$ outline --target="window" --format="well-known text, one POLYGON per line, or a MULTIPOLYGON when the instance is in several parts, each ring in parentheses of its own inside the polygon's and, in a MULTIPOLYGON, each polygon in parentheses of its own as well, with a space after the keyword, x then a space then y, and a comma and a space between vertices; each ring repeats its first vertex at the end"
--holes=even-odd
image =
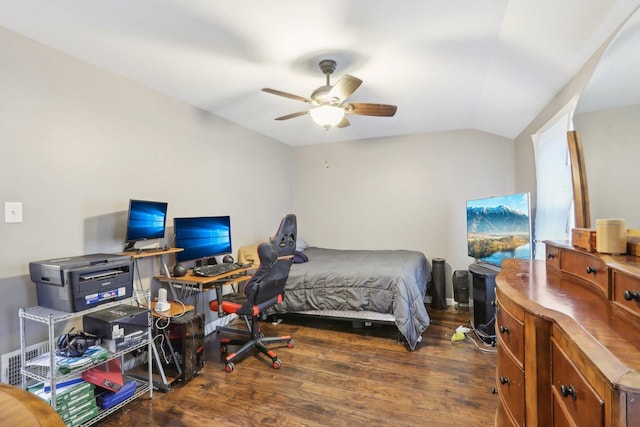
POLYGON ((573 128, 572 115, 578 98, 574 98, 571 102, 564 107, 558 114, 533 136, 536 171, 537 193, 534 232, 534 253, 536 259, 545 259, 545 253, 544 240, 570 240, 570 234, 574 224, 573 185, 567 137, 567 132, 573 128))

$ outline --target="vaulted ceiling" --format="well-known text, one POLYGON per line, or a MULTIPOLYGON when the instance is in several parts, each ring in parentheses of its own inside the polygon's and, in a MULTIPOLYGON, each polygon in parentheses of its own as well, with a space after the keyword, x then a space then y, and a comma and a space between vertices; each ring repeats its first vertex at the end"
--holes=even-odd
POLYGON ((514 139, 584 64, 638 4, 639 0, 404 0, 400 1, 362 0, 235 0, 21 0, 0 2, 0 25, 69 55, 292 146, 332 141, 352 140, 459 129, 474 129, 514 139), (337 61, 331 84, 347 73, 364 80, 349 101, 393 104, 399 106, 395 117, 349 116, 350 126, 325 132, 306 115, 279 122, 273 118, 308 109, 309 104, 260 91, 264 86, 304 97, 326 82, 317 64, 323 58, 337 61))

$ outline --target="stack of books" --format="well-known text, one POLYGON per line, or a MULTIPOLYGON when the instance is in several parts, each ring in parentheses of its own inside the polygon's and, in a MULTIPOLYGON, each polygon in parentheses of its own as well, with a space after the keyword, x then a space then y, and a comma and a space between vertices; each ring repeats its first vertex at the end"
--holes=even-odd
MULTIPOLYGON (((64 422, 70 427, 78 426, 84 423, 98 415, 98 407, 94 391, 95 387, 94 384, 84 380, 81 378, 68 380, 56 386, 56 410, 64 422)), ((30 391, 50 404, 51 404, 51 387, 43 383, 39 383, 29 388, 30 391)))

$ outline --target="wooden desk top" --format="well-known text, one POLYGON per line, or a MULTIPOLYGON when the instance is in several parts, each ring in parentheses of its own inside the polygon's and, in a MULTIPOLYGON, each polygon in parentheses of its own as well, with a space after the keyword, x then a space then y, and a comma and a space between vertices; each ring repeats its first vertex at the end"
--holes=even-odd
POLYGON ((163 275, 154 277, 157 281, 168 283, 166 282, 203 285, 214 285, 218 282, 224 282, 225 285, 229 285, 248 280, 251 276, 248 272, 257 268, 257 267, 252 266, 250 267, 242 268, 215 276, 208 277, 194 275, 191 269, 185 276, 179 277, 168 277, 163 275))
POLYGON ((121 255, 129 256, 135 259, 150 257, 155 256, 180 252, 185 250, 182 248, 167 248, 169 249, 146 250, 139 252, 137 250, 118 253, 121 255))
POLYGON ((192 305, 182 304, 174 301, 168 301, 170 305, 170 309, 163 312, 159 312, 155 311, 155 307, 156 303, 154 300, 151 304, 151 312, 154 317, 162 318, 166 317, 170 317, 179 316, 187 312, 194 310, 196 308, 192 305))

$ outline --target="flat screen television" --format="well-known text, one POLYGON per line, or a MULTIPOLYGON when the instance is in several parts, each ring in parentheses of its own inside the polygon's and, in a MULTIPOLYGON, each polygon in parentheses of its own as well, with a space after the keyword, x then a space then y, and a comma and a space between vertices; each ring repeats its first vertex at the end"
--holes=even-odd
POLYGON ((520 193, 467 201, 466 205, 467 227, 467 240, 468 256, 473 257, 476 261, 501 266, 502 260, 509 258, 532 259, 531 247, 531 221, 530 198, 529 193, 520 193))
POLYGON ((184 249, 184 251, 176 253, 176 260, 179 262, 208 260, 216 256, 232 254, 230 216, 210 216, 208 217, 192 217, 174 218, 175 246, 184 249))
POLYGON ((134 248, 137 242, 153 239, 162 239, 165 235, 166 220, 168 203, 164 202, 139 200, 130 199, 128 213, 126 237, 126 250, 134 248))

